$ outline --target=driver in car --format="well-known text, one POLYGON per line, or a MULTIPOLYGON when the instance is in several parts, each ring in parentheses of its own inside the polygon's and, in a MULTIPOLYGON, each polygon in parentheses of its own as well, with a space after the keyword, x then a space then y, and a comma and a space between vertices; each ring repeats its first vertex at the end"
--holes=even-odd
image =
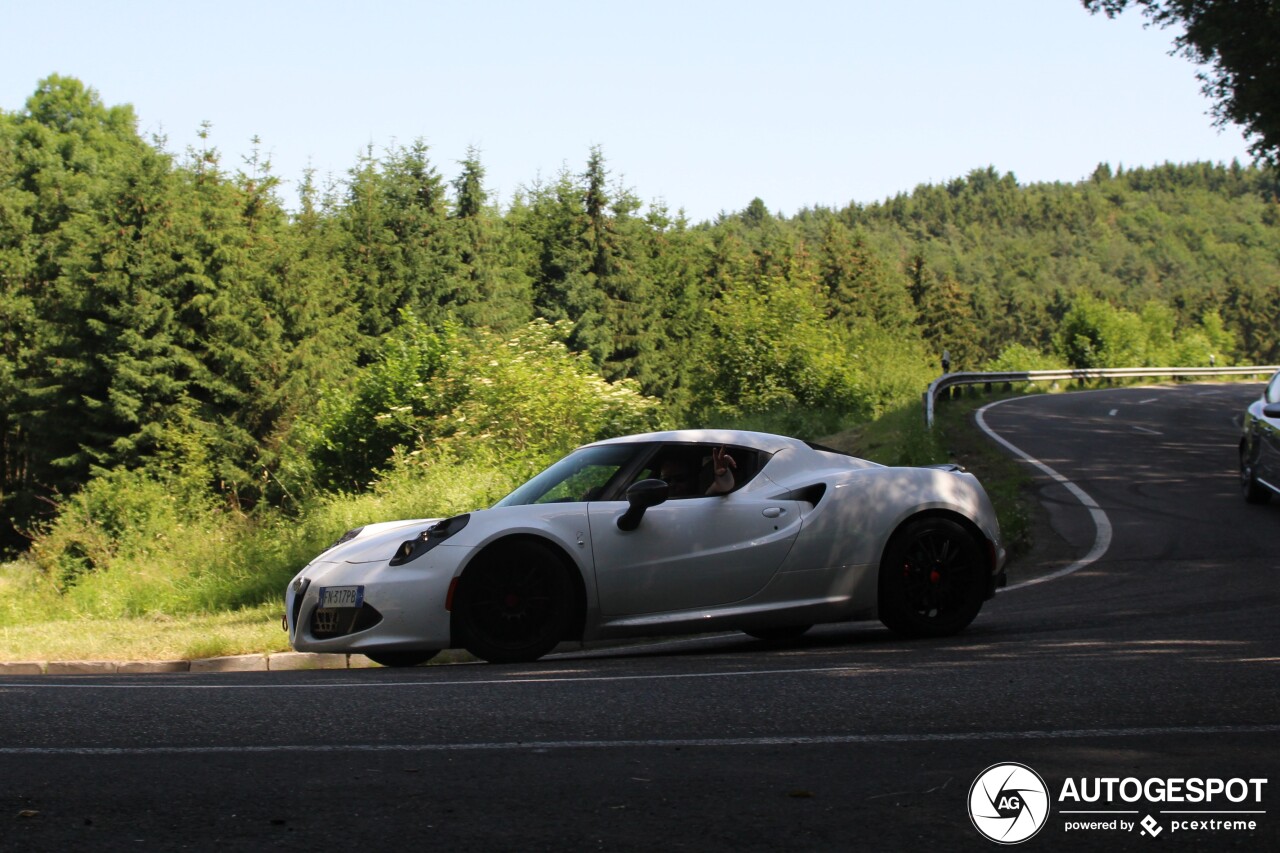
MULTIPOLYGON (((699 496, 698 472, 699 468, 689 456, 668 455, 662 460, 659 470, 659 478, 667 482, 670 498, 678 498, 699 496)), ((703 494, 710 496, 726 494, 733 490, 736 483, 733 471, 738 466, 723 446, 712 450, 710 461, 713 475, 712 482, 703 494)))

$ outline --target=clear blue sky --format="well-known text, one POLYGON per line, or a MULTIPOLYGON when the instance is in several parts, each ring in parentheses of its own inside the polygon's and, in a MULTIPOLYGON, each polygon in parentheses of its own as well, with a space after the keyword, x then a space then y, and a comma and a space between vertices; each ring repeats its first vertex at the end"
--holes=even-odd
POLYGON ((210 4, 172 0, 0 0, 0 109, 14 113, 51 72, 75 77, 97 90, 105 104, 132 103, 143 135, 163 133, 170 151, 185 152, 206 120, 226 168, 239 168, 256 135, 284 184, 280 197, 291 206, 304 168, 341 179, 363 151, 424 140, 441 175, 452 180, 470 145, 480 150, 490 192, 504 204, 520 186, 584 168, 591 145, 601 145, 611 175, 647 203, 660 200, 698 220, 743 208, 756 196, 786 215, 808 206, 872 202, 990 165, 1025 182, 1081 180, 1100 162, 1137 166, 1173 162, 1250 160, 1239 128, 1214 129, 1193 63, 1169 54, 1176 32, 1146 27, 1136 11, 1114 21, 1088 14, 1077 0, 986 0, 712 1, 510 0, 351 0, 219 0, 210 4))

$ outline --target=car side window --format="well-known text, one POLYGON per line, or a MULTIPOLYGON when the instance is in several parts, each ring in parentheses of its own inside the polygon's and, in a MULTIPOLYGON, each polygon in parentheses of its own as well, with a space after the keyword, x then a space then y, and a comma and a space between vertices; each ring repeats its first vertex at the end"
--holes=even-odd
POLYGON ((605 486, 617 471, 617 465, 588 465, 565 479, 533 502, 537 504, 577 501, 587 501, 595 499, 601 493, 605 486))
POLYGON ((1265 401, 1269 404, 1280 402, 1280 373, 1276 373, 1272 378, 1268 385, 1264 395, 1265 401))
MULTIPOLYGON (((709 493, 715 477, 712 455, 723 448, 719 445, 669 445, 660 449, 643 467, 634 479, 661 479, 669 484, 669 499, 686 499, 719 496, 709 493)), ((758 472, 763 463, 761 452, 740 447, 724 447, 723 449, 733 461, 733 491, 748 483, 758 472)))
POLYGON ((495 506, 517 506, 563 502, 578 502, 595 500, 608 492, 614 479, 625 476, 624 472, 640 461, 639 456, 647 452, 649 445, 631 444, 604 444, 581 448, 566 456, 522 485, 498 502, 495 506))

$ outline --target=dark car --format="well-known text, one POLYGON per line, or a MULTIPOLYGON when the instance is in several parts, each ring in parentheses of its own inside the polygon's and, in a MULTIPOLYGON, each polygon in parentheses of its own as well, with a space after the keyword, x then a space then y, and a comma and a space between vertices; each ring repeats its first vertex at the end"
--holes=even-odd
POLYGON ((1280 372, 1276 372, 1269 381, 1262 396, 1250 405, 1244 416, 1243 433, 1239 447, 1241 481, 1245 499, 1251 503, 1267 503, 1274 493, 1280 493, 1280 372))

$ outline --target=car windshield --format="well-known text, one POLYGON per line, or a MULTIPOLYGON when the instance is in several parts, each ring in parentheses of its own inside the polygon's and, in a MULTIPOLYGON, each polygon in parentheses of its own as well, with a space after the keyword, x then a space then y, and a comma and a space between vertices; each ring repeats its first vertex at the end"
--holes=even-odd
POLYGON ((495 507, 594 500, 598 498, 615 475, 648 446, 639 444, 615 444, 583 448, 571 453, 528 481, 497 503, 495 507))

